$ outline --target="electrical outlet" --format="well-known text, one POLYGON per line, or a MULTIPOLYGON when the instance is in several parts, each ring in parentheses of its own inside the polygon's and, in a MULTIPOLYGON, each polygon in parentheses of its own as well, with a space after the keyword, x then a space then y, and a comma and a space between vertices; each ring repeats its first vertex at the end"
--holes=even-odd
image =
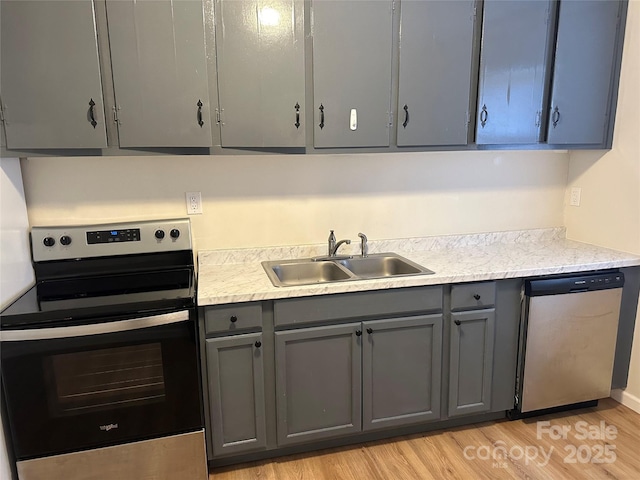
POLYGON ((187 212, 188 215, 201 214, 203 213, 202 205, 201 192, 186 192, 186 196, 187 212))
POLYGON ((571 190, 570 201, 570 205, 573 206, 580 206, 581 196, 581 188, 579 187, 572 187, 571 190))

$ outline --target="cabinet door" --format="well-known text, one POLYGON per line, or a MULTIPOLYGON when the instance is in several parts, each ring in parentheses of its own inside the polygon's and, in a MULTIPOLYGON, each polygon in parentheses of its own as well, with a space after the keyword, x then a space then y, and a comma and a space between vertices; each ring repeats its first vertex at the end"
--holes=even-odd
POLYGON ((277 414, 277 436, 279 445, 287 445, 338 436, 361 431, 361 357, 360 338, 355 332, 361 332, 361 323, 343 325, 311 328, 275 333, 277 414))
POLYGON ((517 144, 536 143, 541 140, 541 123, 545 89, 550 28, 551 2, 535 0, 485 0, 481 52, 476 133, 476 144, 517 144))
POLYGON ((304 103, 305 91, 304 58, 304 13, 302 0, 216 0, 217 19, 216 42, 219 94, 221 114, 221 142, 224 147, 305 147, 304 103))
POLYGON ((547 143, 552 144, 604 144, 609 119, 611 86, 619 21, 620 2, 612 0, 596 1, 560 1, 558 31, 552 87, 552 98, 550 102, 547 143))
POLYGON ((259 449, 266 447, 266 434, 264 390, 262 334, 256 333, 206 340, 206 351, 211 419, 212 423, 210 431, 213 439, 213 448, 214 456, 239 453, 259 449))
POLYGON ((314 114, 314 147, 360 147, 389 145, 389 122, 391 91, 392 0, 312 0, 312 7, 314 114))
POLYGON ((198 0, 173 1, 169 0, 138 1, 134 0, 107 0, 107 9, 112 66, 118 118, 119 143, 121 147, 205 147, 212 146, 202 2, 198 0))
POLYGON ((442 341, 442 314, 427 316, 363 322, 363 430, 369 430, 383 427, 404 425, 440 418, 441 351, 442 341))
POLYGON ((482 310, 456 313, 452 313, 450 348, 449 398, 449 416, 488 411, 490 409, 495 321, 495 309, 482 310))
POLYGON ((401 3, 400 71, 397 128, 397 141, 399 146, 440 145, 463 145, 467 143, 472 81, 475 10, 475 0, 443 1, 420 1, 412 0, 401 3))
POLYGON ((1 0, 0 5, 0 42, 2 65, 0 72, 0 83, 5 121, 6 140, 8 148, 102 148, 107 146, 104 111, 93 4, 92 0, 48 1, 21 1, 1 0))

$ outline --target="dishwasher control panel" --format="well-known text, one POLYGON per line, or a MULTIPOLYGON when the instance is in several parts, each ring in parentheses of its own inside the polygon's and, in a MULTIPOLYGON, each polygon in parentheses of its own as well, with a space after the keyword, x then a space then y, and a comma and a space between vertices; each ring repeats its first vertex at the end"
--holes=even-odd
POLYGON ((581 275, 576 275, 533 279, 525 281, 525 295, 530 296, 552 295, 583 292, 615 288, 622 288, 624 284, 624 273, 613 271, 615 272, 592 273, 581 275))

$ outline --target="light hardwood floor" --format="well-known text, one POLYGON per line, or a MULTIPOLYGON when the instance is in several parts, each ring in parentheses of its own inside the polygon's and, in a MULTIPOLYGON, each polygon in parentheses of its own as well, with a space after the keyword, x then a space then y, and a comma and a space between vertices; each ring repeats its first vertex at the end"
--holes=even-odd
POLYGON ((479 478, 502 479, 623 479, 640 480, 640 415, 611 399, 605 399, 595 408, 579 410, 525 420, 489 422, 472 426, 408 436, 347 447, 332 449, 215 469, 210 472, 210 480, 391 480, 414 479, 472 479, 479 478), (499 447, 506 449, 507 455, 503 455, 499 447))

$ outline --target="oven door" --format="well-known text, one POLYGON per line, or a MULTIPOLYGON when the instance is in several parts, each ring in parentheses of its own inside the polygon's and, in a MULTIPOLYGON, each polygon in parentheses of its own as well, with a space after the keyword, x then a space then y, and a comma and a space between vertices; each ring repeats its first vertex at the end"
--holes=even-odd
POLYGON ((197 430, 203 427, 197 353, 195 310, 182 311, 75 326, 21 330, 4 330, 0 332, 2 364, 2 381, 15 455, 20 460, 197 430))

